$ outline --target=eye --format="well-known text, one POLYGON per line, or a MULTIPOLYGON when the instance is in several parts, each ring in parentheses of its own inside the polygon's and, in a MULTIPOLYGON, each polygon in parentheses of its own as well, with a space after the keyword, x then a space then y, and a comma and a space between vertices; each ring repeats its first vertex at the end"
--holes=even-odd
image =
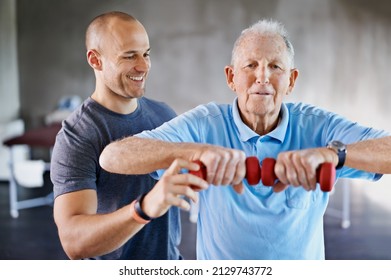
POLYGON ((245 68, 253 69, 254 68, 257 66, 256 63, 250 63, 246 65, 245 68))
POLYGON ((124 58, 130 60, 131 60, 135 58, 135 55, 127 55, 129 56, 125 56, 124 58))
POLYGON ((148 52, 144 54, 144 57, 150 57, 150 53, 148 52))
POLYGON ((278 65, 276 64, 272 64, 271 68, 272 67, 274 69, 283 69, 278 65))

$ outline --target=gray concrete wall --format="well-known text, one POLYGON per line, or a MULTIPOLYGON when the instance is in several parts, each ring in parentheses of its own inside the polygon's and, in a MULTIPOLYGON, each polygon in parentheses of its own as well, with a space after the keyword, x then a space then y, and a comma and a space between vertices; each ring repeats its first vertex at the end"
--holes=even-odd
POLYGON ((19 90, 17 54, 17 30, 16 7, 16 2, 13 0, 0 0, 0 124, 6 123, 19 117, 19 110, 20 106, 19 97, 19 90))
POLYGON ((18 29, 21 107, 23 117, 33 125, 52 110, 62 96, 77 94, 84 98, 91 94, 94 85, 93 74, 85 60, 84 31, 89 21, 98 14, 108 10, 121 10, 131 13, 142 21, 149 32, 152 50, 152 68, 146 94, 150 97, 165 101, 181 113, 201 103, 212 101, 231 103, 234 96, 225 85, 224 66, 229 62, 232 45, 241 30, 262 17, 271 17, 282 21, 287 27, 296 50, 296 66, 301 70, 296 89, 289 100, 309 102, 340 113, 366 124, 391 130, 391 124, 388 120, 391 106, 389 68, 391 60, 391 11, 389 1, 383 0, 371 1, 371 6, 362 0, 355 1, 343 0, 252 0, 238 1, 186 0, 100 1, 86 0, 82 1, 18 0, 18 29))

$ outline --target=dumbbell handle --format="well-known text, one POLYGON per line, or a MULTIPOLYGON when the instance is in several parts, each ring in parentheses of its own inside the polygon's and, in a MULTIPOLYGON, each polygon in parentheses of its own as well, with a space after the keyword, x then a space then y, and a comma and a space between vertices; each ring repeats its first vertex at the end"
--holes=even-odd
MULTIPOLYGON (((276 161, 272 158, 265 158, 263 161, 262 167, 260 166, 258 158, 254 157, 248 157, 246 160, 246 175, 245 177, 250 185, 255 185, 262 181, 263 186, 273 186, 278 178, 276 176, 274 172, 274 168, 276 161)), ((322 191, 327 192, 331 191, 335 182, 336 174, 335 168, 332 163, 323 163, 318 167, 317 172, 317 183, 319 183, 322 191)), ((195 175, 201 178, 206 179, 206 175, 207 173, 206 168, 200 160, 194 161, 200 165, 200 169, 197 171, 190 171, 190 173, 195 175)))

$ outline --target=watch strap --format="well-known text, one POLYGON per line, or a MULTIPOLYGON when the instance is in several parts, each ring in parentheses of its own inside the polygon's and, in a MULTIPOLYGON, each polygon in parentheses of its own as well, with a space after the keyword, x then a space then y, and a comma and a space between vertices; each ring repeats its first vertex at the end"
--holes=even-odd
POLYGON ((131 207, 132 215, 133 219, 138 223, 142 224, 146 224, 150 222, 153 218, 150 217, 142 210, 141 205, 144 198, 146 194, 142 194, 135 200, 131 203, 131 207))
POLYGON ((345 144, 339 141, 332 141, 328 143, 327 148, 331 149, 332 150, 337 154, 338 158, 338 162, 336 166, 336 169, 341 169, 344 165, 346 158, 346 153, 347 153, 345 144))
POLYGON ((338 163, 336 167, 336 169, 341 169, 344 165, 346 157, 346 150, 340 151, 342 150, 338 150, 337 153, 338 159, 338 163))

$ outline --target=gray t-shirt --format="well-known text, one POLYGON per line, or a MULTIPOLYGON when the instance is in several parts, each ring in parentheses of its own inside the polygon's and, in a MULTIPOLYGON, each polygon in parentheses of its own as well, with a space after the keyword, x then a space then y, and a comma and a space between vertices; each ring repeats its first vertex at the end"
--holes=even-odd
MULTIPOLYGON (((84 189, 96 189, 98 200, 98 213, 110 213, 130 203, 141 194, 149 191, 158 182, 149 175, 123 175, 108 173, 99 166, 99 156, 106 145, 115 140, 138 133, 144 130, 150 130, 175 117, 175 112, 165 104, 143 97, 138 100, 138 107, 135 112, 128 115, 122 115, 111 111, 89 98, 64 121, 61 129, 57 136, 52 155, 50 172, 55 198, 63 194, 84 189)), ((172 207, 166 214, 152 221, 120 248, 108 254, 101 256, 96 256, 97 259, 182 259, 177 247, 180 242, 180 236, 181 232, 179 211, 178 207, 172 207)))

